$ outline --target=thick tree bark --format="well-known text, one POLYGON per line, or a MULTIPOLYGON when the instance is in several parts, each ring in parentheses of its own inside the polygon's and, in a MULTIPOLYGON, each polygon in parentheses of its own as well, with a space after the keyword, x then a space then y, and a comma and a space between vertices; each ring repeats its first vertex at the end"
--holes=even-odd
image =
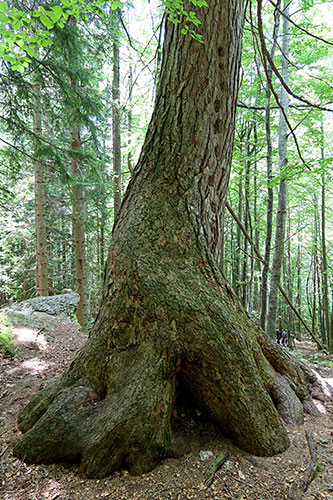
POLYGON ((181 25, 167 25, 161 75, 155 108, 140 158, 132 178, 115 225, 107 262, 101 307, 90 337, 69 368, 60 379, 36 395, 19 417, 19 425, 24 434, 15 447, 14 453, 28 462, 79 461, 88 477, 102 477, 125 465, 133 473, 141 473, 150 469, 169 452, 173 442, 173 421, 176 399, 185 395, 241 447, 255 454, 272 454, 282 452, 288 445, 287 434, 276 407, 289 423, 302 422, 302 401, 311 411, 303 372, 284 350, 269 340, 247 316, 219 270, 221 215, 227 189, 231 160, 241 47, 243 4, 237 0, 222 2, 216 0, 200 15, 205 44, 181 35, 181 25))

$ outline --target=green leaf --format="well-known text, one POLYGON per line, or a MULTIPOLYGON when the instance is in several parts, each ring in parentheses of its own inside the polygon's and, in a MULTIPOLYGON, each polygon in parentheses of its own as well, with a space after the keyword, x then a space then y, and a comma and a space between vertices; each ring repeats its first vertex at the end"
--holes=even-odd
POLYGON ((123 3, 121 1, 117 0, 112 0, 111 5, 112 10, 116 10, 118 8, 123 8, 123 3))
POLYGON ((26 28, 30 29, 31 27, 31 22, 30 24, 29 20, 25 19, 22 19, 22 23, 26 28))
POLYGON ((7 17, 2 13, 0 11, 0 22, 6 24, 8 21, 7 17))
POLYGON ((21 21, 20 20, 15 18, 16 19, 11 20, 11 23, 14 30, 16 30, 20 29, 21 25, 21 21))
POLYGON ((15 13, 16 17, 20 18, 21 20, 24 17, 26 17, 26 13, 22 11, 18 10, 15 13))
POLYGON ((40 41, 40 45, 43 45, 41 46, 46 47, 51 44, 51 40, 49 39, 45 40, 47 39, 42 40, 40 41))
POLYGON ((4 13, 8 11, 8 6, 6 2, 2 1, 0 1, 0 12, 4 13))
POLYGON ((63 13, 63 9, 58 5, 52 7, 52 11, 62 14, 63 13))
POLYGON ((103 17, 105 13, 103 9, 98 6, 94 5, 96 6, 93 6, 91 10, 96 13, 102 17, 103 17))
POLYGON ((22 73, 23 73, 25 69, 24 70, 24 66, 19 63, 14 64, 12 66, 12 70, 17 70, 22 73))
POLYGON ((24 40, 20 39, 17 40, 17 45, 22 49, 26 48, 25 47, 25 43, 24 40))
POLYGON ((54 23, 50 18, 43 14, 40 16, 40 20, 41 22, 46 28, 51 29, 54 27, 54 23))
POLYGON ((59 18, 60 20, 63 14, 63 11, 60 6, 54 6, 51 11, 48 11, 48 16, 55 22, 59 21, 59 18))
POLYGON ((34 51, 32 46, 30 46, 26 48, 26 51, 29 56, 32 57, 34 56, 34 51))
POLYGON ((16 59, 12 56, 8 55, 4 55, 3 59, 6 61, 7 61, 13 64, 14 63, 16 63, 16 59))

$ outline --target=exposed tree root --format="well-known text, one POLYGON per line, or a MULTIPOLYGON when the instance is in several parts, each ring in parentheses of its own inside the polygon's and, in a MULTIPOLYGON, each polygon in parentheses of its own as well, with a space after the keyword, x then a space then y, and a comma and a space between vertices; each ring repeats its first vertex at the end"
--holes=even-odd
POLYGON ((206 414, 240 447, 254 455, 271 455, 284 451, 289 443, 285 428, 279 417, 277 409, 285 423, 298 426, 303 420, 302 402, 310 400, 303 371, 295 360, 278 346, 258 332, 255 325, 239 311, 239 306, 214 286, 205 287, 200 272, 195 279, 197 290, 196 299, 181 306, 178 301, 188 295, 184 291, 185 276, 179 273, 172 296, 138 300, 139 294, 124 301, 122 321, 107 322, 112 328, 105 330, 105 317, 100 318, 101 331, 98 321, 95 331, 63 377, 37 394, 19 417, 19 427, 25 433, 14 448, 14 454, 27 462, 80 462, 82 469, 88 477, 103 477, 124 466, 134 474, 140 474, 151 469, 166 455, 173 442, 173 417, 176 399, 180 387, 185 390, 195 406, 206 414), (158 309, 160 321, 156 321, 158 309), (180 292, 178 279, 182 284, 180 292))

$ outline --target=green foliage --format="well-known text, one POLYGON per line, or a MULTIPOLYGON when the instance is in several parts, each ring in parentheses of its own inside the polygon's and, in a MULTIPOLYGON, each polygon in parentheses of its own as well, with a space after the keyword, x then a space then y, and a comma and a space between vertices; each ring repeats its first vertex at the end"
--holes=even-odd
MULTIPOLYGON (((87 2, 84 0, 62 0, 59 5, 47 7, 40 5, 38 9, 33 9, 25 12, 7 4, 4 0, 0 2, 0 57, 11 64, 13 70, 17 70, 23 73, 40 47, 49 47, 53 42, 52 30, 55 28, 64 28, 70 15, 71 16, 87 19, 87 13, 93 12, 103 16, 105 11, 99 6, 106 2, 99 0, 91 0, 87 2)), ((118 0, 111 0, 111 5, 112 9, 122 8, 123 3, 118 0)))
POLYGON ((0 315, 0 349, 3 350, 4 357, 11 357, 15 356, 16 352, 16 347, 15 343, 12 338, 13 326, 9 318, 5 314, 1 312, 0 315))
MULTIPOLYGON (((163 4, 168 15, 170 20, 175 24, 183 22, 181 33, 185 35, 189 35, 193 38, 202 43, 203 43, 203 35, 199 34, 196 29, 201 23, 194 11, 189 11, 185 10, 183 0, 163 0, 163 4)), ((195 6, 200 8, 204 7, 208 7, 207 1, 203 0, 191 0, 191 3, 195 6)))
POLYGON ((324 472, 324 469, 322 465, 319 461, 318 459, 317 462, 316 469, 314 475, 314 480, 320 473, 324 472))
POLYGON ((311 359, 311 362, 315 363, 321 366, 330 367, 328 368, 333 368, 333 361, 325 360, 323 360, 311 359))
MULTIPOLYGON (((66 25, 70 16, 87 21, 91 12, 104 18, 105 12, 105 2, 101 0, 62 0, 59 5, 51 6, 40 5, 37 9, 22 11, 13 6, 9 6, 5 1, 0 1, 0 57, 10 64, 13 70, 23 73, 27 69, 40 48, 49 48, 54 42, 54 29, 63 29, 66 25)), ((195 12, 185 10, 183 0, 163 0, 163 4, 170 20, 175 23, 179 23, 181 18, 185 21, 182 30, 182 34, 188 34, 199 42, 204 42, 201 34, 197 33, 196 28, 201 24, 195 12)), ((124 5, 120 0, 110 0, 109 4, 112 10, 122 9, 124 5)), ((206 0, 190 0, 195 7, 208 7, 206 0)))

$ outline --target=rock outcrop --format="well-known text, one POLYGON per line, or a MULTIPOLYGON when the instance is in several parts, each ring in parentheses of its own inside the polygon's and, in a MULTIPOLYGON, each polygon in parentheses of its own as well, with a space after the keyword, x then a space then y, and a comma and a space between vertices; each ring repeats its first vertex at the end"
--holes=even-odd
POLYGON ((73 315, 80 301, 80 297, 78 293, 71 292, 52 296, 32 298, 21 302, 12 304, 10 307, 6 308, 6 314, 10 317, 12 321, 18 323, 33 327, 50 329, 48 328, 54 328, 59 321, 73 321, 73 315))

